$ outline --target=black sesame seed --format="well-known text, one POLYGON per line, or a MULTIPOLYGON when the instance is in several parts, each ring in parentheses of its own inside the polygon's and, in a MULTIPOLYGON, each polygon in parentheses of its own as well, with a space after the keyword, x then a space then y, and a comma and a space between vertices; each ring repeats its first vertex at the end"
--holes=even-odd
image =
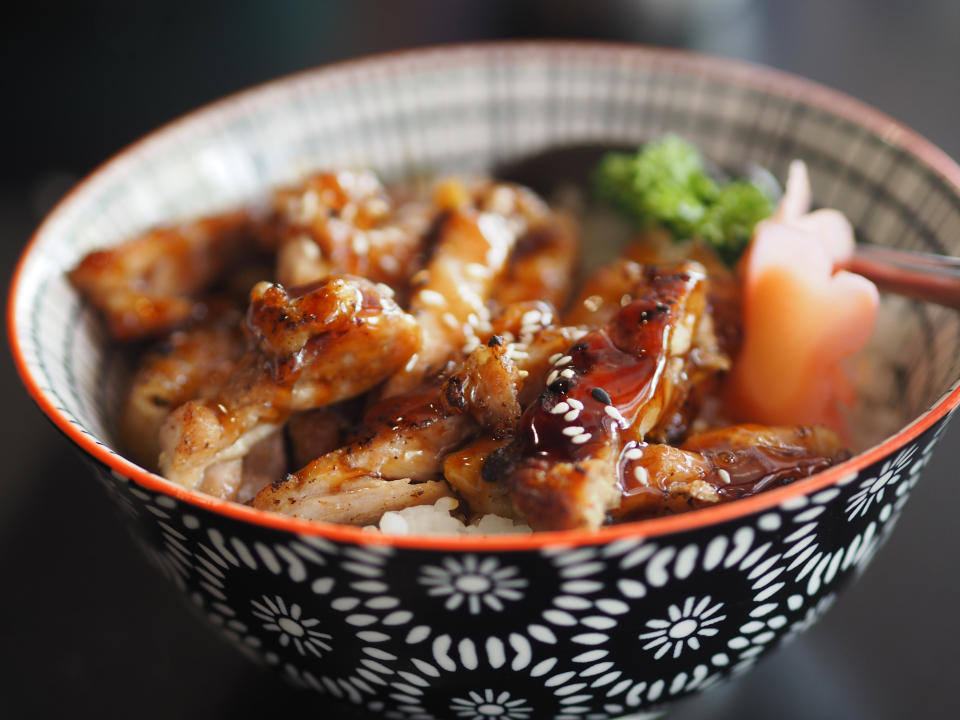
POLYGON ((646 310, 645 310, 640 313, 639 318, 640 323, 644 323, 647 322, 650 316, 650 312, 646 310))
POLYGON ((666 303, 658 302, 655 306, 655 308, 658 312, 663 313, 668 311, 669 307, 666 303))
POLYGON ((586 343, 580 342, 571 347, 571 352, 583 352, 588 350, 588 346, 586 343))
POLYGON ((591 390, 591 396, 598 401, 606 405, 611 405, 612 401, 609 395, 606 391, 598 387, 596 387, 591 390))
POLYGON ((572 385, 566 378, 559 378, 548 386, 548 389, 552 392, 562 395, 566 393, 571 389, 572 385))
POLYGON ((493 335, 489 340, 487 344, 488 347, 501 346, 503 343, 503 338, 498 335, 493 335))

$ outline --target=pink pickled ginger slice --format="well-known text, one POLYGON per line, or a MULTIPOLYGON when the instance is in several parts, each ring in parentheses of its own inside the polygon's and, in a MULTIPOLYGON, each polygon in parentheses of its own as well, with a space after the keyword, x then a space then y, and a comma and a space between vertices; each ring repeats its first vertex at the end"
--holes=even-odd
POLYGON ((836 210, 820 210, 804 215, 810 201, 805 168, 796 171, 793 165, 785 197, 774 217, 757 225, 752 243, 740 267, 743 280, 743 344, 728 379, 727 393, 731 408, 739 418, 764 424, 824 424, 844 434, 842 407, 853 403, 853 388, 842 364, 867 343, 874 330, 879 299, 876 285, 861 276, 834 268, 851 257, 854 246, 853 230, 848 220, 836 210))

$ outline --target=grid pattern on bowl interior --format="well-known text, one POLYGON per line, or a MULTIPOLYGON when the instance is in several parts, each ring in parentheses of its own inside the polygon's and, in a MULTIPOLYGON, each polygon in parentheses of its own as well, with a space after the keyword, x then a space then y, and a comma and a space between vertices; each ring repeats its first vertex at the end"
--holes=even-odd
MULTIPOLYGON (((522 44, 444 49, 359 62, 296 76, 234 97, 195 114, 144 141, 103 168, 55 212, 41 230, 22 270, 14 323, 25 362, 41 387, 70 420, 96 441, 109 446, 110 433, 104 367, 111 356, 99 323, 65 281, 64 273, 91 249, 113 244, 151 225, 212 212, 261 196, 268 187, 323 167, 371 167, 388 179, 413 174, 480 170, 554 146, 584 142, 637 143, 671 130, 689 138, 720 164, 754 161, 783 177, 790 159, 800 157, 809 165, 816 203, 846 211, 864 240, 899 247, 960 255, 960 204, 955 187, 896 143, 896 125, 884 136, 767 79, 760 81, 741 65, 718 67, 707 58, 618 47, 522 44)), ((878 332, 857 378, 862 400, 854 418, 872 419, 885 435, 924 411, 950 389, 960 374, 960 319, 955 312, 886 298, 878 332)))

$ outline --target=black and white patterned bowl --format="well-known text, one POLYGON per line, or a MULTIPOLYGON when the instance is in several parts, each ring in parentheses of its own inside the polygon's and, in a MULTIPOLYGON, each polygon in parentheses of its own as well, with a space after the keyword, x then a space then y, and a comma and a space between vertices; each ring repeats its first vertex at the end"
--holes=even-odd
POLYGON ((625 46, 564 43, 511 43, 424 50, 350 62, 280 80, 216 103, 166 127, 124 151, 87 178, 48 217, 25 252, 12 285, 9 318, 10 341, 25 384, 44 412, 76 444, 124 515, 147 555, 240 650, 299 684, 382 717, 499 720, 602 718, 659 711, 668 703, 751 667, 765 653, 814 622, 887 537, 960 397, 960 317, 941 308, 885 298, 879 328, 865 366, 856 423, 881 438, 869 450, 821 475, 736 503, 664 519, 583 532, 492 538, 388 538, 345 527, 306 523, 201 496, 144 471, 115 452, 109 419, 114 387, 104 379, 111 357, 100 325, 64 280, 64 273, 85 253, 156 223, 231 206, 317 167, 369 166, 390 177, 418 171, 478 169, 557 145, 585 142, 634 143, 672 129, 692 139, 721 164, 751 159, 783 175, 790 158, 807 160, 818 203, 844 209, 863 237, 882 244, 960 254, 960 169, 937 149, 902 126, 845 96, 783 73, 703 56, 625 46))

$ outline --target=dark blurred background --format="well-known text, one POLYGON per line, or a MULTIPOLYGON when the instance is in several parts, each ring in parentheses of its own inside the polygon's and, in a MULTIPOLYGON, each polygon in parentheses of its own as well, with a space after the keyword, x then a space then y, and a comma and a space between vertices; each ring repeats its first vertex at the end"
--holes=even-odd
MULTIPOLYGON (((401 47, 505 37, 583 37, 680 46, 751 60, 797 73, 849 92, 919 131, 955 157, 960 156, 960 3, 943 0, 608 0, 333 2, 282 0, 135 1, 55 3, 35 0, 5 8, 0 33, 3 102, 0 111, 0 258, 6 278, 30 233, 55 200, 101 161, 151 129, 205 102, 278 75, 349 57, 401 47)), ((1 435, 7 467, 0 480, 0 717, 210 718, 312 713, 315 717, 335 717, 335 712, 292 690, 255 668, 207 631, 132 548, 101 492, 61 438, 33 407, 16 379, 8 353, 2 353, 0 379, 4 409, 1 435)), ((959 459, 960 426, 945 437, 893 538, 868 571, 816 628, 736 682, 678 707, 671 719, 832 719, 957 718, 960 627, 957 510, 960 494, 954 467, 959 459)))

